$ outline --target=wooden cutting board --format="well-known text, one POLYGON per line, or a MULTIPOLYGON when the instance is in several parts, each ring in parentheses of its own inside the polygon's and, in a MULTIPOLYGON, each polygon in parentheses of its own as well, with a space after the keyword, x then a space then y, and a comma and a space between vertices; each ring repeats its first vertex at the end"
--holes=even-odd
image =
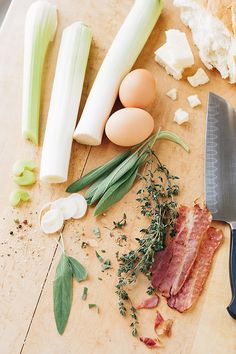
MULTIPOLYGON (((83 221, 75 221, 67 224, 64 234, 66 251, 82 261, 89 271, 89 279, 83 284, 74 284, 72 310, 65 333, 62 337, 56 331, 53 314, 52 287, 55 270, 60 254, 57 244, 57 237, 48 237, 42 234, 37 225, 38 213, 43 204, 63 195, 67 184, 52 186, 39 182, 31 189, 32 201, 19 209, 12 209, 8 202, 9 193, 15 188, 11 173, 12 164, 19 158, 32 158, 40 165, 41 150, 57 56, 62 30, 74 21, 81 20, 92 27, 93 41, 83 93, 82 108, 98 69, 113 38, 132 5, 133 0, 51 0, 59 9, 59 25, 56 37, 48 52, 43 80, 41 115, 41 137, 38 149, 21 138, 21 108, 24 22, 26 11, 32 0, 14 0, 0 33, 0 118, 1 122, 0 139, 1 182, 0 201, 0 334, 0 353, 5 354, 78 354, 119 354, 148 353, 149 349, 130 335, 129 320, 119 316, 115 291, 117 265, 115 255, 116 250, 124 251, 134 245, 140 229, 146 221, 138 218, 139 212, 135 201, 137 186, 119 203, 110 210, 105 217, 93 218, 91 210, 83 221), (81 249, 81 242, 95 237, 92 230, 99 226, 102 236, 96 250, 105 249, 114 269, 103 274, 93 248, 81 249), (129 221, 123 231, 128 237, 127 247, 119 248, 107 228, 112 228, 113 220, 121 219, 124 211, 129 221), (18 218, 22 220, 27 219, 32 225, 19 229, 13 220, 18 218), (84 286, 88 287, 88 299, 83 303, 81 296, 84 286), (88 308, 88 303, 96 303, 99 307, 99 313, 88 308)), ((171 130, 181 135, 189 143, 191 150, 189 155, 172 143, 164 141, 156 144, 156 150, 160 158, 174 174, 180 176, 181 195, 180 202, 192 205, 196 199, 203 200, 205 120, 207 97, 210 90, 224 97, 236 108, 236 88, 221 80, 217 72, 208 72, 211 83, 193 90, 186 80, 176 81, 170 77, 154 61, 153 51, 165 42, 165 29, 177 28, 186 32, 195 54, 196 66, 187 73, 192 73, 201 65, 189 31, 184 27, 179 18, 179 11, 172 6, 170 1, 166 1, 164 11, 135 66, 149 69, 155 75, 157 82, 157 97, 150 110, 155 119, 156 126, 171 130), (191 122, 181 127, 173 123, 173 112, 180 107, 190 112, 191 122), (188 95, 197 93, 203 103, 201 108, 191 109, 186 100, 188 95), (179 98, 173 103, 165 94, 172 87, 177 87, 179 98)), ((228 275, 229 229, 222 224, 217 224, 224 230, 224 243, 217 253, 205 290, 194 308, 186 314, 180 314, 168 308, 163 298, 159 309, 164 317, 174 319, 173 336, 165 342, 165 348, 152 352, 173 354, 236 354, 236 323, 227 313, 226 308, 231 298, 228 275)), ((122 150, 104 139, 101 146, 92 148, 74 143, 70 166, 69 183, 92 168, 103 163, 122 150)), ((153 324, 156 310, 140 311, 140 333, 145 336, 154 337, 153 324)), ((144 296, 148 282, 141 276, 131 294, 134 304, 138 304, 144 296)))

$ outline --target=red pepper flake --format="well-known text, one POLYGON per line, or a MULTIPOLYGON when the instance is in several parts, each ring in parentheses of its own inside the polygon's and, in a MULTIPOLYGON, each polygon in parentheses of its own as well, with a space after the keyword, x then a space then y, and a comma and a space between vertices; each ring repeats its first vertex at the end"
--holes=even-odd
POLYGON ((159 297, 158 295, 154 295, 154 296, 148 298, 144 300, 140 303, 141 304, 137 306, 137 309, 152 309, 156 307, 158 305, 159 301, 159 297))
POLYGON ((159 327, 162 322, 164 322, 164 319, 158 310, 157 313, 155 321, 154 328, 155 330, 159 327))
POLYGON ((28 225, 28 220, 24 219, 26 220, 24 220, 21 222, 25 225, 28 225))
POLYGON ((146 337, 140 337, 140 341, 144 343, 147 347, 152 349, 153 348, 157 348, 157 344, 156 340, 146 337))

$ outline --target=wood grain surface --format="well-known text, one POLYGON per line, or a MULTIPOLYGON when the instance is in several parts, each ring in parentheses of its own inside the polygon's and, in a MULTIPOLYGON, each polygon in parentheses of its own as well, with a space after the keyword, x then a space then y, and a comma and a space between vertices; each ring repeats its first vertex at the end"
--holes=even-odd
MULTIPOLYGON (((41 150, 57 56, 62 30, 76 20, 80 20, 92 27, 93 41, 84 88, 81 111, 97 71, 114 36, 132 5, 133 0, 58 0, 50 1, 58 6, 59 25, 55 41, 50 47, 47 56, 43 79, 41 112, 40 147, 35 147, 21 138, 21 109, 24 21, 27 9, 33 0, 14 0, 0 31, 0 158, 1 164, 0 193, 0 354, 119 354, 148 353, 148 349, 130 334, 129 321, 119 315, 115 290, 117 264, 115 254, 117 250, 124 251, 135 245, 135 238, 146 221, 138 217, 139 212, 135 201, 137 186, 120 202, 109 211, 105 217, 93 218, 91 209, 84 220, 67 223, 64 234, 66 251, 86 265, 90 278, 84 283, 74 285, 72 310, 66 330, 62 337, 57 333, 53 317, 52 286, 55 270, 60 254, 57 244, 58 236, 44 236, 38 227, 38 213, 43 204, 64 195, 66 186, 82 174, 94 167, 103 163, 122 150, 104 138, 102 146, 89 148, 74 142, 68 183, 54 186, 38 182, 31 189, 32 201, 19 209, 12 209, 8 202, 10 192, 15 188, 11 173, 12 164, 19 158, 32 158, 40 165, 41 150), (102 236, 96 250, 105 249, 114 269, 103 273, 92 246, 82 250, 80 241, 95 238, 92 230, 99 226, 102 236), (124 211, 127 215, 128 223, 124 231, 128 238, 127 246, 122 249, 118 247, 107 228, 112 228, 112 222, 121 218, 124 211), (14 222, 16 218, 28 220, 33 225, 18 229, 14 222), (84 285, 89 288, 88 299, 83 303, 81 296, 84 285), (96 303, 99 307, 99 313, 88 308, 88 303, 96 303)), ((220 79, 218 72, 209 72, 210 83, 194 90, 185 79, 178 82, 167 75, 163 69, 154 62, 154 50, 165 42, 165 29, 177 28, 186 32, 195 55, 196 65, 186 73, 192 73, 201 65, 189 31, 180 22, 179 11, 172 6, 170 1, 165 1, 165 8, 135 66, 149 69, 155 75, 157 82, 157 97, 149 110, 155 119, 155 125, 179 133, 190 145, 191 151, 189 155, 172 143, 164 141, 156 143, 156 150, 162 160, 174 174, 180 176, 181 192, 179 202, 192 205, 196 199, 204 201, 204 142, 207 95, 210 90, 224 97, 236 108, 236 94, 235 87, 220 79), (190 112, 191 122, 184 126, 177 126, 173 121, 174 111, 180 107, 190 112), (202 101, 202 107, 190 109, 186 96, 197 93, 202 101), (173 103, 165 94, 172 87, 177 87, 179 98, 173 103)), ((229 229, 222 224, 218 224, 224 231, 225 239, 215 258, 212 269, 202 296, 192 310, 182 315, 168 308, 163 298, 159 308, 164 317, 174 319, 173 334, 171 339, 165 341, 165 348, 152 352, 167 354, 236 354, 236 323, 227 313, 226 309, 231 297, 230 293, 228 271, 229 229)), ((153 325, 156 310, 144 311, 140 312, 140 333, 145 336, 154 336, 153 325)), ((131 293, 135 305, 145 296, 145 290, 148 284, 141 276, 131 293)))

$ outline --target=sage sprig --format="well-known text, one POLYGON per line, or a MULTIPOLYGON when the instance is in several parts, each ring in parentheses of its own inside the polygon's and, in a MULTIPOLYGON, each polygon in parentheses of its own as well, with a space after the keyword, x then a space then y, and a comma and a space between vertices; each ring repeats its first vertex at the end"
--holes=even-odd
POLYGON ((174 142, 179 145, 188 152, 190 147, 178 136, 171 132, 158 130, 158 132, 154 134, 142 143, 112 159, 112 160, 101 166, 91 171, 68 187, 66 191, 72 193, 78 191, 87 186, 90 186, 85 195, 87 201, 89 205, 97 204, 94 213, 95 216, 102 214, 114 204, 123 198, 130 190, 132 188, 138 174, 139 170, 150 154, 150 150, 158 139, 165 139, 174 142))
POLYGON ((53 290, 54 314, 57 329, 59 334, 63 334, 68 321, 72 303, 72 284, 73 276, 79 283, 87 278, 87 272, 83 265, 74 258, 66 255, 65 251, 63 251, 58 265, 56 269, 55 280, 54 279, 53 290))

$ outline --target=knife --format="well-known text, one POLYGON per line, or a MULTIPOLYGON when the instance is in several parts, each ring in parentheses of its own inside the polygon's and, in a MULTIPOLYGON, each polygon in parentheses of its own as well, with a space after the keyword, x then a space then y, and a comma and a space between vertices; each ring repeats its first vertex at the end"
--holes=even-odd
POLYGON ((236 114, 232 107, 222 97, 210 92, 208 101, 205 158, 205 190, 206 204, 213 216, 213 220, 223 221, 229 224, 231 229, 230 252, 229 262, 230 270, 230 281, 232 293, 232 299, 227 309, 231 316, 236 320, 236 114))

